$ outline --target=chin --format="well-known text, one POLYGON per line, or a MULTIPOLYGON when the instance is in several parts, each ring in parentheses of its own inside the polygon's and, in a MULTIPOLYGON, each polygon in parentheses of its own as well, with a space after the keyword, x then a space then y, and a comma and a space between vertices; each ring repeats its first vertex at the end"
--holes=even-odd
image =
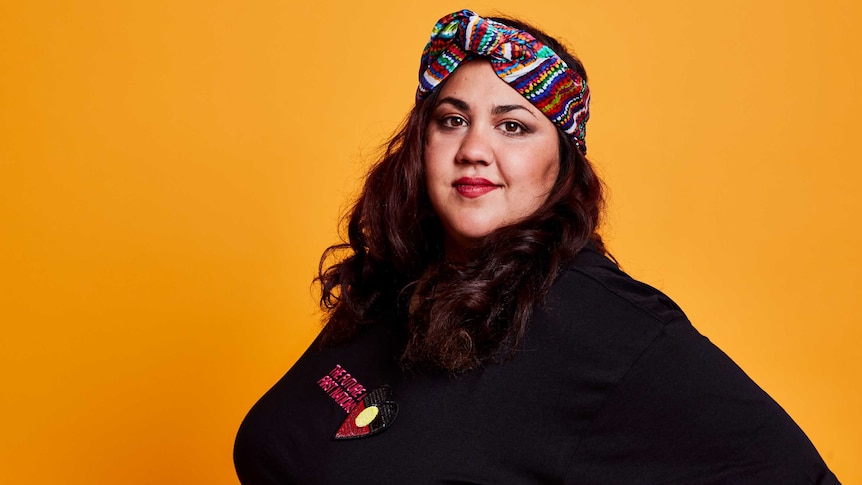
POLYGON ((452 240, 464 246, 469 246, 487 236, 503 225, 499 224, 493 224, 478 222, 466 223, 459 226, 453 226, 446 229, 452 240))

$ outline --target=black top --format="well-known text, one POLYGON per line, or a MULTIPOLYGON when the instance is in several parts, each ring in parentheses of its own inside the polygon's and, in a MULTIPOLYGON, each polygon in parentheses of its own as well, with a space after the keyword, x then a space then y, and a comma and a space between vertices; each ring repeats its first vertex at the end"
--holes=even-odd
POLYGON ((535 311, 520 349, 512 359, 451 378, 444 373, 404 373, 396 362, 406 339, 401 322, 381 320, 347 344, 323 349, 314 344, 291 369, 250 411, 240 428, 234 450, 236 470, 243 485, 285 484, 575 484, 579 485, 672 484, 838 484, 814 448, 790 417, 723 353, 696 331, 676 304, 658 290, 630 278, 606 257, 587 247, 554 285, 543 307, 535 311))

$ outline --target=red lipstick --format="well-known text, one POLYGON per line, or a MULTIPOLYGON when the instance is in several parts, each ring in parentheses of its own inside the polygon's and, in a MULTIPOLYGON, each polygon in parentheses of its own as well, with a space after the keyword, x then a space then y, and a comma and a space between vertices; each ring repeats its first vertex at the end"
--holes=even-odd
POLYGON ((453 186, 460 195, 467 198, 476 198, 481 196, 498 188, 499 186, 484 178, 463 177, 454 182, 453 186))

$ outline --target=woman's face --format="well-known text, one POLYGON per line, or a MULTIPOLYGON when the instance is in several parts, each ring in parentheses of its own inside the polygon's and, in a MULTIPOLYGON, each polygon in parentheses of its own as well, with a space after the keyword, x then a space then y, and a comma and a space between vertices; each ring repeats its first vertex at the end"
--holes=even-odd
POLYGON ((496 75, 488 61, 474 60, 461 65, 448 77, 439 94, 427 128, 424 160, 430 201, 444 228, 446 253, 450 258, 459 254, 473 242, 499 228, 516 222, 530 215, 544 202, 552 188, 559 172, 559 141, 555 125, 528 101, 496 75))

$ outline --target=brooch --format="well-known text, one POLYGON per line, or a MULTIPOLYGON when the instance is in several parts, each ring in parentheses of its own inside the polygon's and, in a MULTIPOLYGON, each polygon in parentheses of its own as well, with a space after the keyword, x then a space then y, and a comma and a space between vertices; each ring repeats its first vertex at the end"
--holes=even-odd
POLYGON ((375 434, 389 427, 397 415, 398 409, 398 404, 390 400, 391 390, 388 384, 366 393, 366 388, 353 377, 339 364, 318 382, 319 387, 331 397, 348 415, 336 433, 335 439, 347 439, 365 437, 375 434))

